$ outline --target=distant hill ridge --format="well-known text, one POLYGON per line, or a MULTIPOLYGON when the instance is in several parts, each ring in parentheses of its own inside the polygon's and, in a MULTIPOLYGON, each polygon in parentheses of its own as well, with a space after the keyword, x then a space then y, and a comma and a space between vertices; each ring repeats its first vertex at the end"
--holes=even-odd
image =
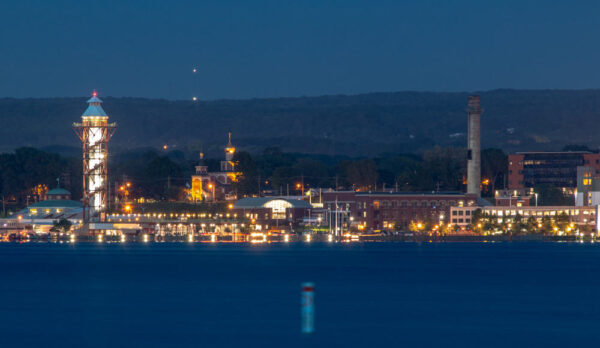
MULTIPOLYGON (((466 107, 468 94, 480 94, 484 112, 482 118, 482 142, 484 147, 500 147, 509 152, 529 150, 558 150, 568 144, 585 144, 592 148, 600 147, 600 90, 513 90, 503 89, 475 93, 415 92, 403 92, 288 98, 200 101, 173 101, 157 99, 103 97, 105 110, 119 126, 110 146, 117 150, 144 147, 159 147, 166 143, 173 149, 196 151, 202 146, 209 155, 218 155, 227 140, 227 132, 232 131, 234 145, 250 151, 261 151, 264 147, 277 146, 286 151, 334 155, 371 156, 386 152, 418 152, 434 146, 466 146, 466 107)), ((0 150, 8 151, 20 146, 48 147, 52 148, 79 147, 79 141, 71 129, 71 124, 79 119, 86 106, 86 98, 30 98, 26 99, 0 98, 0 150)))

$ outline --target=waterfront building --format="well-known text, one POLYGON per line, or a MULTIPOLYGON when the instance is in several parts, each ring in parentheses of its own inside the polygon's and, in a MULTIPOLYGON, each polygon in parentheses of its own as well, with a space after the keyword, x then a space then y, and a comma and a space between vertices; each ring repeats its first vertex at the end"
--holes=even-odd
POLYGON ((235 200, 237 197, 233 191, 232 185, 239 174, 236 170, 236 166, 233 160, 236 150, 231 141, 231 133, 228 134, 229 140, 227 145, 224 150, 225 152, 225 158, 220 164, 220 171, 210 172, 204 162, 204 155, 200 152, 200 161, 199 165, 195 167, 196 172, 191 179, 190 200, 195 202, 206 201, 213 202, 223 200, 235 200))
POLYGON ((531 190, 535 187, 542 184, 549 184, 562 189, 566 193, 573 193, 577 185, 577 167, 582 166, 592 167, 595 174, 600 174, 600 154, 583 151, 576 152, 520 152, 516 154, 512 154, 508 156, 509 167, 508 168, 508 189, 527 189, 531 190))
POLYGON ((67 189, 57 188, 46 192, 46 200, 36 202, 28 206, 7 218, 0 220, 0 228, 7 228, 13 231, 25 231, 29 233, 42 234, 49 233, 55 222, 65 218, 70 221, 74 227, 80 226, 83 219, 83 206, 81 202, 71 200, 71 194, 67 189))
POLYGON ((300 224, 310 217, 314 210, 312 205, 308 202, 297 197, 290 197, 274 196, 272 197, 251 197, 239 199, 233 205, 233 210, 239 216, 251 220, 253 224, 265 225, 274 227, 278 226, 283 227, 300 224))
POLYGON ((530 206, 512 207, 506 206, 462 207, 456 206, 451 208, 451 218, 450 222, 452 225, 464 228, 472 224, 472 218, 474 210, 481 209, 481 214, 486 214, 497 219, 497 223, 514 223, 517 217, 525 221, 531 217, 535 218, 536 222, 541 223, 545 217, 547 218, 554 219, 563 214, 568 216, 570 222, 580 227, 587 227, 596 229, 598 213, 598 206, 588 206, 584 207, 572 206, 530 206))
POLYGON ((417 192, 367 192, 345 191, 325 191, 323 195, 323 208, 329 212, 345 212, 346 216, 345 220, 349 228, 367 231, 376 230, 407 230, 412 222, 426 222, 443 223, 449 221, 450 208, 455 206, 466 207, 476 207, 480 205, 489 205, 490 203, 480 198, 475 194, 468 194, 457 192, 433 192, 429 193, 417 192))

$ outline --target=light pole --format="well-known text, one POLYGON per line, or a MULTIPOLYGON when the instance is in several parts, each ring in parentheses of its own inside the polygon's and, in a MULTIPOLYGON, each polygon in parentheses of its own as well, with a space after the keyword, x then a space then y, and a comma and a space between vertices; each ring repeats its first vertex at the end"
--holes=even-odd
POLYGON ((215 196, 214 185, 215 184, 211 183, 208 185, 209 189, 213 190, 212 191, 212 200, 214 204, 215 201, 215 196))
POLYGON ((538 193, 534 193, 535 199, 535 205, 537 208, 538 204, 538 193))

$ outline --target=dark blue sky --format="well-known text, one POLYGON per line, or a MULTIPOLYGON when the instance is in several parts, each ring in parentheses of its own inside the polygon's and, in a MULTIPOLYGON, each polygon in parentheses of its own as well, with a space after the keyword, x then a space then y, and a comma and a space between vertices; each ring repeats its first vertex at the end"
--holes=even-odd
POLYGON ((84 96, 96 87, 102 95, 189 99, 196 95, 199 99, 270 97, 413 90, 466 91, 501 88, 600 88, 600 1, 424 1, 325 1, 106 1, 77 0, 20 1, 0 3, 0 97, 84 96))

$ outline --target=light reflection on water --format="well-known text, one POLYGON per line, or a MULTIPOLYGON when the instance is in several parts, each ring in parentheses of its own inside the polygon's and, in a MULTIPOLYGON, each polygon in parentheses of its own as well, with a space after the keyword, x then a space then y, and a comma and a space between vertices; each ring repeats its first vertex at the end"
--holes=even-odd
POLYGON ((285 243, 261 244, 221 243, 0 243, 0 267, 2 274, 0 285, 0 338, 5 346, 110 346, 116 343, 137 346, 233 345, 284 346, 390 346, 399 342, 407 346, 517 346, 548 344, 555 346, 598 342, 600 337, 596 329, 600 308, 594 299, 600 284, 600 249, 598 244, 584 243, 285 243), (300 283, 315 282, 315 333, 310 338, 300 335, 300 283))

